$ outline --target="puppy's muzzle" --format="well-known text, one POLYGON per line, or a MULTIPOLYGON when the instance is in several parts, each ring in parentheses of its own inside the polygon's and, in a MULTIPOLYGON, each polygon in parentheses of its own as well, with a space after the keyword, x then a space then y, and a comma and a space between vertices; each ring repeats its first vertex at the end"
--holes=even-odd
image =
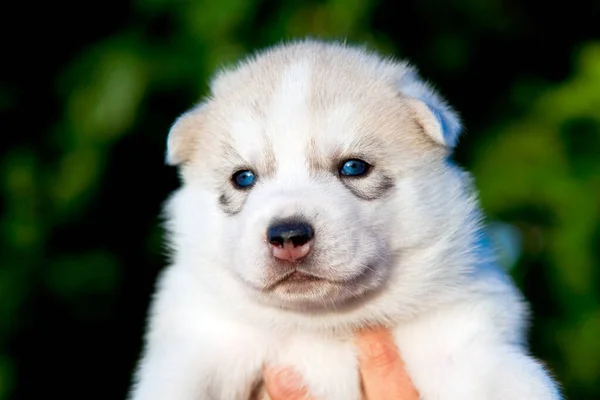
POLYGON ((276 258, 282 261, 287 261, 294 262, 303 258, 310 252, 311 244, 314 234, 314 230, 312 226, 306 222, 295 219, 275 221, 267 230, 267 239, 271 247, 272 255, 276 258))

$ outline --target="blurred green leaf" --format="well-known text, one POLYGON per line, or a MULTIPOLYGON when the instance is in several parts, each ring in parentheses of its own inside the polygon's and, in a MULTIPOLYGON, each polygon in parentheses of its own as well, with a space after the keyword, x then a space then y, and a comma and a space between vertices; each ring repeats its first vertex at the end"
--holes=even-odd
POLYGON ((113 288, 118 282, 120 266, 117 259, 110 253, 97 251, 93 252, 91 251, 83 254, 69 254, 57 257, 49 266, 46 272, 46 283, 50 290, 59 296, 74 300, 83 295, 104 294, 109 294, 113 288))
POLYGON ((14 376, 14 370, 13 365, 10 359, 0 354, 0 399, 10 398, 11 393, 13 388, 14 376))
MULTIPOLYGON (((522 119, 499 125, 493 135, 486 135, 474 162, 474 170, 481 193, 481 200, 487 212, 493 215, 506 215, 521 207, 533 207, 551 217, 546 224, 535 223, 542 239, 542 252, 548 255, 550 261, 547 265, 556 297, 571 319, 563 328, 562 340, 557 342, 565 362, 560 368, 559 375, 568 377, 565 384, 587 385, 600 380, 598 362, 585 355, 598 353, 595 337, 599 337, 598 308, 600 301, 598 290, 599 275, 596 231, 600 220, 600 188, 598 176, 600 169, 600 153, 596 153, 600 139, 600 72, 600 52, 596 43, 582 48, 577 59, 577 69, 569 81, 539 93, 522 119)), ((513 218, 524 219, 528 216, 513 213, 513 218)))

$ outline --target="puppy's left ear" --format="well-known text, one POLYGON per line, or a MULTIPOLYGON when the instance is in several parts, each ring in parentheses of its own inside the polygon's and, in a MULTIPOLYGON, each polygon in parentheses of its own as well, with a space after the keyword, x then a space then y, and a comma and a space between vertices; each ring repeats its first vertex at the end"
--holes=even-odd
POLYGON ((426 133, 436 142, 452 150, 456 146, 461 130, 461 124, 459 116, 431 86, 421 80, 416 70, 405 65, 406 69, 399 81, 399 89, 402 94, 408 98, 416 117, 426 133))
POLYGON ((166 155, 165 160, 166 164, 173 166, 179 165, 188 162, 196 150, 198 138, 203 128, 203 106, 200 105, 181 115, 172 126, 168 134, 166 155))

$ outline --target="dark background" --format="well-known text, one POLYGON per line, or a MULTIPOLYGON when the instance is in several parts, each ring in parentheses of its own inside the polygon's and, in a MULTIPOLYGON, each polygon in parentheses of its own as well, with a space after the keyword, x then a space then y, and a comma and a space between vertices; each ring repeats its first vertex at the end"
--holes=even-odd
POLYGON ((155 277, 164 264, 158 213, 167 194, 178 185, 176 171, 163 165, 166 134, 174 119, 205 93, 210 74, 221 65, 232 62, 252 50, 290 38, 308 35, 329 38, 345 38, 413 61, 461 113, 466 127, 455 157, 457 162, 474 173, 501 259, 533 305, 534 317, 530 339, 533 354, 547 362, 570 399, 600 399, 600 42, 600 1, 541 2, 528 0, 294 1, 226 0, 197 2, 156 0, 110 1, 99 2, 3 2, 0 13, 1 62, 0 103, 2 140, 0 166, 0 399, 62 398, 111 399, 124 398, 139 351, 146 310, 155 277))

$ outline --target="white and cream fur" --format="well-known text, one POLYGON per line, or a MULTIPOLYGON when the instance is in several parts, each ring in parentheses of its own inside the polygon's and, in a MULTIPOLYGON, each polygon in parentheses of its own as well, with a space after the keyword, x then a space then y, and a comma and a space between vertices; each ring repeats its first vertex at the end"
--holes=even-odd
POLYGON ((183 185, 170 199, 166 208, 172 262, 160 278, 150 314, 145 348, 130 396, 134 400, 246 400, 259 395, 262 366, 291 366, 301 373, 312 395, 319 400, 357 400, 362 398, 352 333, 358 328, 380 324, 391 328, 409 373, 423 400, 461 400, 560 399, 559 389, 540 362, 529 356, 525 340, 528 310, 515 286, 495 263, 482 231, 481 216, 469 175, 448 160, 461 129, 457 115, 409 66, 348 45, 307 40, 274 46, 215 76, 208 98, 176 121, 168 138, 167 162, 179 166, 183 185), (300 215, 315 225, 315 237, 311 260, 297 267, 324 279, 301 290, 272 289, 281 268, 273 260, 264 236, 272 219, 300 215), (341 161, 358 157, 373 165, 368 176, 350 180, 336 173, 341 161), (251 169, 259 179, 250 190, 234 189, 230 177, 239 169, 251 169))

